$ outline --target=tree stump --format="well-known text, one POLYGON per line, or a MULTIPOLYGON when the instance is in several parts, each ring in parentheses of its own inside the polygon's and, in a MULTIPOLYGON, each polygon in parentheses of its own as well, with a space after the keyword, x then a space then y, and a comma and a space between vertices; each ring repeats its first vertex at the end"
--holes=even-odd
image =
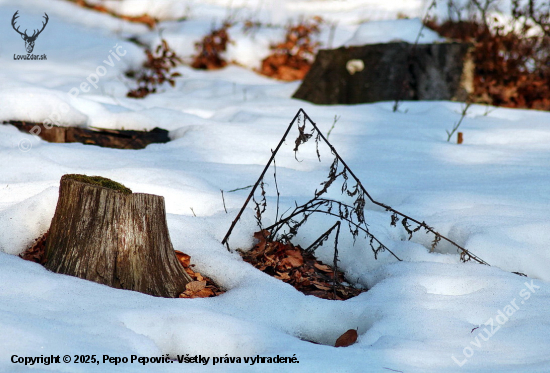
POLYGON ((47 268, 56 273, 67 274, 117 288, 132 290, 160 297, 177 297, 191 280, 177 259, 170 239, 166 221, 164 198, 156 195, 138 193, 134 194, 128 188, 111 180, 96 176, 90 177, 83 175, 65 175, 61 178, 59 198, 54 216, 51 224, 46 246, 47 268))
POLYGON ((412 45, 404 42, 376 44, 355 47, 343 47, 332 50, 320 50, 311 68, 293 97, 317 104, 355 104, 382 101, 405 100, 465 100, 473 88, 473 70, 474 66, 470 53, 471 45, 466 43, 445 43, 412 45))

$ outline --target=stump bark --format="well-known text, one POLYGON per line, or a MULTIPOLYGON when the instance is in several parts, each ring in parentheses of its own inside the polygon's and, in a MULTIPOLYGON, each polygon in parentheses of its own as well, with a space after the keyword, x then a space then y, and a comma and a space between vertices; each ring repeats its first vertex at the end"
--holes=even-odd
POLYGON ((463 101, 473 89, 473 62, 470 55, 471 44, 454 42, 446 43, 413 45, 404 42, 394 43, 366 45, 358 47, 343 47, 332 50, 320 50, 311 68, 293 97, 317 104, 354 104, 381 101, 406 100, 456 100, 463 101))
POLYGON ((156 195, 133 193, 127 188, 111 180, 100 177, 90 177, 82 175, 65 175, 61 178, 59 198, 48 236, 46 248, 47 268, 55 272, 74 276, 117 288, 132 290, 160 297, 177 297, 191 280, 177 259, 170 239, 166 221, 164 198, 156 195))

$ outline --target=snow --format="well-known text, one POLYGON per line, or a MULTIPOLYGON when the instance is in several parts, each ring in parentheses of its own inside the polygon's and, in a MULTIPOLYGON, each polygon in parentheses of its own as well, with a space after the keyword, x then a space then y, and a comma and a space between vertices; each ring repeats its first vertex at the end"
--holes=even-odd
POLYGON ((347 47, 381 43, 400 42, 407 42, 413 44, 417 42, 420 44, 428 44, 446 41, 437 32, 423 27, 421 19, 416 18, 412 19, 407 19, 366 22, 359 26, 352 38, 345 43, 347 47))
MULTIPOLYGON (((103 363, 103 357, 208 356, 209 364, 193 364, 195 371, 263 372, 364 371, 443 372, 548 372, 550 344, 549 201, 550 113, 472 105, 459 130, 465 134, 462 146, 446 141, 446 133, 459 119, 464 104, 449 102, 403 102, 394 114, 391 102, 348 106, 317 106, 290 98, 300 83, 280 83, 252 72, 282 29, 260 28, 253 37, 233 26, 235 41, 227 54, 242 65, 204 73, 182 65, 175 89, 167 87, 141 101, 124 97, 133 83, 123 73, 144 61, 142 49, 124 39, 132 34, 153 45, 159 38, 158 32, 80 8, 64 1, 0 1, 0 13, 6 21, 19 8, 22 22, 38 22, 45 10, 51 22, 37 40, 34 54, 47 53, 48 61, 14 61, 12 55, 23 53, 23 42, 5 22, 0 36, 0 120, 44 121, 62 106, 61 125, 133 129, 170 129, 171 143, 151 145, 142 150, 121 150, 74 144, 51 144, 6 125, 0 126, 0 372, 175 372, 187 368, 183 363, 103 363), (385 252, 376 261, 366 244, 343 235, 339 248, 341 264, 349 280, 370 290, 347 301, 330 301, 304 295, 290 286, 253 268, 220 243, 250 190, 228 191, 253 184, 298 109, 302 107, 326 135, 338 115, 329 139, 374 198, 427 223, 493 265, 463 263, 451 245, 440 244, 436 253, 430 253, 431 237, 420 233, 409 242, 403 230, 389 226, 389 216, 381 209, 368 204, 365 212, 371 231, 405 261, 398 262, 385 252), (205 299, 162 299, 56 274, 16 256, 48 229, 57 201, 60 176, 69 172, 110 177, 136 191, 164 196, 173 247, 190 255, 194 268, 228 290, 221 296, 205 299), (20 357, 97 355, 100 365, 67 363, 26 365, 11 363, 13 354, 20 357), (299 363, 213 363, 213 357, 296 357, 299 363), (358 329, 358 343, 345 348, 330 347, 347 329, 358 329), (103 65, 108 71, 86 92, 79 87, 103 65), (116 43, 128 52, 112 66, 104 64, 116 43), (79 95, 67 94, 76 86, 79 95), (224 190, 226 214, 220 190, 224 190)), ((282 3, 277 15, 266 10, 277 8, 277 2, 247 1, 169 1, 123 1, 104 2, 118 11, 135 15, 149 8, 162 19, 163 36, 189 59, 194 43, 231 9, 241 9, 241 14, 297 19, 302 14, 328 13, 340 18, 334 39, 335 47, 351 39, 381 43, 380 36, 411 40, 418 20, 390 22, 400 11, 418 17, 424 5, 422 1, 298 1, 282 3), (358 18, 370 11, 380 15, 376 22, 364 23, 358 18), (187 14, 189 21, 173 21, 187 14)), ((294 159, 294 129, 276 160, 282 210, 308 199, 326 177, 330 151, 321 147, 322 162, 317 161, 314 144, 305 144, 294 159)), ((248 208, 230 237, 231 248, 250 248, 257 228, 253 210, 248 208)), ((299 244, 309 243, 327 228, 328 220, 320 217, 297 238, 299 244)), ((331 247, 321 247, 317 257, 330 263, 331 247)), ((272 185, 267 186, 270 207, 277 198, 272 185)))

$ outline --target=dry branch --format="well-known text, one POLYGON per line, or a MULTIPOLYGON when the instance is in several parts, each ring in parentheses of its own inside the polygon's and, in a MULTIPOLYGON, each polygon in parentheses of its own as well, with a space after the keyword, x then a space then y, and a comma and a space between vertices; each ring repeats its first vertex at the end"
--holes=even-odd
MULTIPOLYGON (((489 265, 485 261, 426 224, 372 198, 361 182, 332 145, 306 113, 301 108, 291 122, 249 194, 246 200, 222 241, 230 251, 228 241, 231 233, 249 202, 253 200, 255 204, 256 217, 261 232, 267 231, 271 240, 289 243, 295 236, 300 228, 310 216, 316 213, 320 213, 338 218, 340 222, 346 222, 350 232, 355 241, 360 232, 364 234, 376 258, 380 252, 387 251, 398 260, 402 260, 369 231, 364 215, 365 204, 367 200, 391 213, 391 225, 396 226, 399 221, 411 239, 415 233, 421 230, 434 235, 431 251, 434 251, 438 243, 443 240, 456 247, 463 261, 473 260, 479 263, 489 265), (301 205, 296 204, 295 208, 287 215, 283 214, 279 217, 277 205, 277 218, 275 223, 266 228, 262 227, 262 215, 265 211, 266 206, 264 184, 264 178, 268 169, 274 161, 278 152, 294 125, 298 127, 298 135, 295 141, 294 151, 297 152, 300 146, 315 136, 317 155, 320 159, 317 143, 322 142, 328 146, 334 157, 327 180, 321 183, 322 189, 316 190, 312 199, 301 205), (322 197, 337 179, 342 179, 341 193, 354 198, 353 204, 346 204, 342 202, 322 197), (254 196, 259 186, 262 198, 259 202, 255 200, 254 196), (313 127, 310 132, 306 132, 306 121, 313 127), (349 189, 348 180, 353 181, 354 185, 349 189), (278 234, 282 229, 287 229, 284 233, 278 234), (304 118, 301 126, 301 117, 304 118)), ((317 239, 310 247, 314 249, 327 240, 332 231, 336 231, 335 252, 334 264, 336 269, 338 237, 340 233, 340 224, 332 227, 317 239)))

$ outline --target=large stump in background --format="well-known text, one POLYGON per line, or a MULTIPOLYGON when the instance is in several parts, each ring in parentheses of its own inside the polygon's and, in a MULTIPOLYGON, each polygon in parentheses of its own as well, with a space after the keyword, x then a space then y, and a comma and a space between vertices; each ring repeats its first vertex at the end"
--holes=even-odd
POLYGON ((176 297, 185 290, 185 285, 191 280, 177 259, 170 239, 166 221, 164 201, 163 197, 149 194, 133 193, 127 188, 111 180, 96 176, 92 177, 81 175, 65 175, 61 178, 59 198, 47 240, 46 250, 47 262, 45 267, 57 273, 67 274, 117 288, 137 291, 155 296, 166 297, 176 297))
POLYGON ((343 47, 332 50, 320 50, 311 68, 293 97, 317 104, 354 104, 381 101, 406 100, 465 100, 473 90, 473 62, 469 52, 472 46, 464 43, 445 43, 412 45, 404 42, 394 43, 366 45, 358 47, 343 47))

